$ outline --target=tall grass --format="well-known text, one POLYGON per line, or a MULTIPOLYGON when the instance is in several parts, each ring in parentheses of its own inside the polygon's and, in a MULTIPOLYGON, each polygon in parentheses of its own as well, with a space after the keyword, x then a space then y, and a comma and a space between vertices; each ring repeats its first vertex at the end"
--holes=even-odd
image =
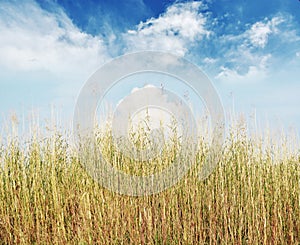
MULTIPOLYGON (((193 168, 177 185, 159 194, 141 197, 134 197, 119 195, 109 191, 100 186, 85 172, 80 163, 80 156, 72 146, 68 138, 56 131, 53 135, 45 138, 32 136, 30 140, 24 143, 15 136, 0 146, 0 227, 0 244, 79 244, 248 244, 300 244, 300 151, 289 151, 287 146, 294 143, 287 138, 282 145, 276 145, 262 136, 258 138, 248 137, 246 125, 236 125, 231 129, 224 146, 221 161, 213 173, 203 181, 198 180, 197 173, 207 154, 205 144, 200 148, 197 157, 198 167, 193 168)), ((104 152, 116 166, 125 171, 139 171, 121 158, 115 157, 110 140, 107 135, 100 138, 104 152)), ((174 158, 172 149, 164 153, 164 162, 174 158)))

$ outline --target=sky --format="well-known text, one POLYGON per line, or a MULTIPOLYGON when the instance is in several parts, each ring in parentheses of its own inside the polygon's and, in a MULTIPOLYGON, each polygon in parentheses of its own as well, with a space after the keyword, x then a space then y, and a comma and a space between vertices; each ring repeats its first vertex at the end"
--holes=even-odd
POLYGON ((4 125, 15 114, 20 122, 28 120, 33 112, 39 114, 40 121, 47 121, 54 112, 58 120, 71 122, 76 99, 85 81, 102 65, 123 54, 145 50, 166 51, 185 58, 199 66, 212 82, 220 95, 226 112, 243 113, 245 118, 250 121, 256 118, 257 122, 268 127, 300 130, 300 2, 296 0, 255 0, 251 1, 239 0, 234 1, 228 0, 181 1, 161 0, 128 0, 124 1, 110 0, 91 1, 49 0, 0 0, 0 125, 4 125))

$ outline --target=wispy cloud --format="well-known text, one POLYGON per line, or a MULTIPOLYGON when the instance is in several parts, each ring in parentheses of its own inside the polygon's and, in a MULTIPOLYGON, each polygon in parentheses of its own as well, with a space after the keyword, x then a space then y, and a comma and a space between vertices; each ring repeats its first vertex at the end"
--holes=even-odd
MULTIPOLYGON (((97 29, 98 24, 101 25, 98 33, 85 32, 83 28, 79 27, 61 6, 56 4, 51 5, 51 9, 43 8, 33 0, 23 1, 0 1, 0 69, 1 83, 0 98, 6 98, 4 103, 0 103, 2 112, 11 106, 16 107, 21 100, 27 103, 32 97, 37 98, 36 105, 48 105, 53 102, 48 100, 63 101, 59 104, 72 106, 83 82, 102 64, 115 56, 134 51, 143 50, 155 50, 168 51, 186 57, 202 67, 208 75, 216 81, 216 85, 227 91, 233 90, 237 93, 243 90, 244 85, 248 88, 253 87, 251 93, 247 91, 240 96, 240 104, 255 101, 252 94, 260 94, 263 99, 260 89, 267 91, 273 86, 284 95, 291 104, 299 104, 298 94, 289 92, 288 86, 283 87, 283 83, 292 84, 295 89, 299 83, 300 49, 300 33, 297 23, 291 14, 280 12, 253 20, 241 21, 235 25, 231 20, 230 15, 221 17, 212 13, 210 8, 200 1, 176 2, 169 7, 157 17, 151 18, 135 26, 125 25, 121 28, 113 27, 109 21, 117 17, 106 18, 112 13, 108 13, 104 16, 91 16, 87 25, 87 29, 97 29), (48 96, 43 95, 45 88, 48 96)), ((271 100, 276 100, 276 96, 268 99, 268 104, 275 104, 271 100)), ((262 108, 266 100, 258 101, 262 108)), ((284 115, 283 108, 280 113, 284 115)))
POLYGON ((100 37, 95 37, 82 32, 76 27, 65 13, 59 8, 54 14, 41 9, 34 1, 22 1, 16 5, 9 2, 2 2, 0 5, 0 31, 1 35, 0 44, 0 66, 9 70, 19 70, 23 71, 38 70, 44 70, 59 73, 68 73, 72 72, 77 73, 82 72, 86 69, 90 71, 107 59, 107 52, 102 40, 100 37))
POLYGON ((123 35, 126 45, 126 50, 158 50, 169 51, 184 56, 190 47, 194 45, 204 37, 209 35, 210 33, 206 26, 207 17, 200 12, 204 5, 200 2, 188 2, 186 3, 176 3, 167 8, 166 12, 162 14, 157 18, 152 18, 139 24, 136 29, 132 29, 123 35))
POLYGON ((270 20, 266 19, 263 21, 256 22, 256 23, 252 25, 250 29, 245 33, 246 37, 248 36, 252 45, 257 47, 264 48, 268 42, 269 35, 274 34, 278 34, 279 32, 278 25, 284 21, 283 17, 278 17, 276 16, 270 20))
POLYGON ((287 55, 291 58, 289 53, 296 53, 295 48, 299 43, 298 38, 300 37, 296 32, 296 28, 290 16, 279 13, 275 16, 271 18, 266 18, 251 25, 243 32, 235 35, 230 34, 228 35, 224 34, 217 43, 221 47, 219 56, 223 58, 219 61, 220 69, 216 77, 218 80, 228 82, 241 82, 250 81, 255 82, 264 80, 271 73, 276 72, 275 68, 278 64, 278 62, 282 62, 287 55))
POLYGON ((221 70, 220 72, 215 78, 222 81, 230 84, 239 82, 244 84, 245 82, 254 84, 262 81, 266 78, 268 74, 267 68, 267 63, 271 56, 272 55, 266 55, 262 57, 261 58, 257 65, 250 65, 245 73, 239 73, 238 70, 234 69, 226 68, 228 67, 221 66, 221 70))

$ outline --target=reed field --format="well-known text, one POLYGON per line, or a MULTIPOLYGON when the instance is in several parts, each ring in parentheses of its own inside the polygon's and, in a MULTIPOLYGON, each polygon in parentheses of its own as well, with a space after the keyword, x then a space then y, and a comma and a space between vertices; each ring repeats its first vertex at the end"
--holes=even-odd
MULTIPOLYGON (((72 135, 56 129, 46 136, 40 135, 33 131, 28 140, 22 140, 20 136, 12 133, 0 141, 0 244, 300 244, 300 149, 295 138, 283 135, 280 142, 272 142, 272 137, 263 132, 259 135, 249 135, 246 123, 237 124, 231 126, 225 140, 219 164, 211 175, 203 181, 199 180, 197 175, 207 155, 208 144, 200 142, 195 165, 176 185, 158 194, 139 197, 135 197, 117 194, 104 188, 91 178, 82 166, 80 155, 75 149, 72 143, 72 135)), ((110 160, 111 164, 125 172, 136 174, 152 173, 172 163, 172 159, 176 156, 176 147, 168 147, 163 152, 160 161, 153 161, 147 165, 134 162, 119 155, 112 146, 110 132, 97 135, 104 155, 110 160)), ((135 142, 140 143, 138 136, 135 142)))

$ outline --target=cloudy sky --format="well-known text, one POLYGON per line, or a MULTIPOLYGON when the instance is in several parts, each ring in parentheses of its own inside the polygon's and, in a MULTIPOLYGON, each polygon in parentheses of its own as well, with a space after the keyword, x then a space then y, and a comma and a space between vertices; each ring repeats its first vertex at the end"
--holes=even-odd
POLYGON ((300 2, 296 0, 256 0, 252 1, 238 0, 234 1, 228 0, 181 1, 161 0, 102 0, 98 1, 40 0, 0 0, 0 122, 2 123, 14 113, 26 119, 32 110, 38 111, 42 119, 49 117, 52 106, 59 113, 62 120, 71 120, 75 102, 81 87, 93 72, 105 63, 120 55, 141 50, 158 50, 167 51, 184 57, 196 64, 210 77, 221 97, 226 111, 233 110, 244 113, 246 118, 252 118, 255 111, 259 121, 280 127, 300 129, 300 2))

